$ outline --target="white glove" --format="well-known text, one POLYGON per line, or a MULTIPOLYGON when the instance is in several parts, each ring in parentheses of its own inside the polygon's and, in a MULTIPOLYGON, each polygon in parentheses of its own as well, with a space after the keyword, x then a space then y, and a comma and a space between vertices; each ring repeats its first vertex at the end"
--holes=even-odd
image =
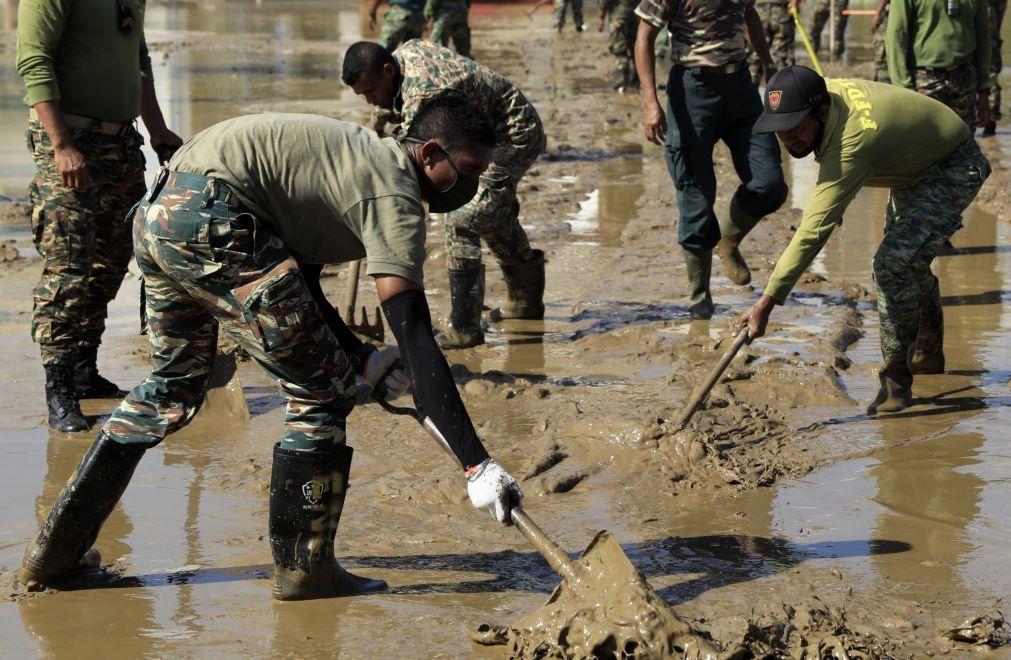
POLYGON ((508 525, 512 524, 511 515, 511 509, 520 504, 524 496, 519 486, 513 477, 506 472, 497 462, 490 458, 473 468, 468 475, 468 492, 472 505, 476 508, 486 508, 498 522, 508 525))
POLYGON ((378 383, 382 382, 386 389, 386 399, 394 399, 406 393, 410 388, 410 380, 404 366, 399 362, 400 356, 399 347, 395 345, 382 347, 370 353, 365 362, 363 374, 356 376, 356 383, 358 387, 356 402, 360 405, 370 402, 374 391, 378 383))

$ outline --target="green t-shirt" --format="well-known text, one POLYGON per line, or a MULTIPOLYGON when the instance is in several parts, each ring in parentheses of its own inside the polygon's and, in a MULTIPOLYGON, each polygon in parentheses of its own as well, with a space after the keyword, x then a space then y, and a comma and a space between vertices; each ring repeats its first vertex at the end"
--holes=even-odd
POLYGON ((861 187, 900 187, 910 184, 924 171, 948 155, 971 135, 969 129, 953 111, 940 102, 898 86, 855 79, 827 80, 830 99, 830 110, 817 160, 820 166, 816 187, 791 242, 778 261, 764 293, 782 303, 843 218, 844 211, 861 187))
POLYGON ((181 147, 169 163, 170 170, 200 174, 226 182, 256 216, 269 224, 297 260, 319 264, 342 263, 368 257, 367 274, 395 274, 422 286, 425 257, 426 218, 415 167, 406 150, 393 138, 382 139, 360 125, 321 116, 279 113, 250 115, 227 120, 199 132, 181 147))
POLYGON ((151 64, 143 35, 145 0, 121 0, 133 13, 133 28, 127 35, 119 30, 119 5, 116 0, 21 0, 18 15, 16 67, 26 86, 25 105, 32 106, 43 101, 60 100, 62 111, 104 121, 126 122, 140 115, 141 77, 151 77, 151 64))

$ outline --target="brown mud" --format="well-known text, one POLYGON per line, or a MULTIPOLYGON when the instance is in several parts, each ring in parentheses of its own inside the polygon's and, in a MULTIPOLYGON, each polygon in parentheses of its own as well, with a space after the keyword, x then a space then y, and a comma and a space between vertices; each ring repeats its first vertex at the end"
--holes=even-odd
MULTIPOLYGON (((944 635, 1011 592, 1007 429, 1011 422, 1009 326, 1011 225, 1007 216, 1011 132, 981 142, 995 170, 953 242, 958 250, 937 260, 946 314, 947 374, 917 378, 913 409, 873 419, 861 409, 876 387, 877 323, 869 264, 881 230, 886 193, 864 190, 790 302, 775 312, 769 335, 743 350, 686 430, 672 427, 686 396, 725 350, 734 318, 762 289, 815 183, 811 160, 784 162, 792 194, 787 207, 760 224, 743 248, 755 275, 752 286, 734 287, 714 263, 715 320, 691 324, 677 233, 674 193, 660 150, 640 140, 638 98, 611 93, 605 36, 590 32, 557 38, 545 10, 527 20, 522 7, 474 5, 476 56, 517 82, 538 107, 549 134, 548 150, 521 185, 522 222, 549 260, 546 319, 488 324, 488 345, 448 354, 465 400, 490 451, 523 483, 527 507, 566 550, 581 549, 597 530, 609 529, 658 597, 726 652, 799 658, 821 648, 874 657, 976 652, 971 636, 1001 640, 994 618, 982 619, 964 635, 944 635)), ((94 436, 48 434, 37 350, 30 340, 31 292, 40 271, 23 205, 0 204, 0 238, 18 250, 18 266, 0 271, 0 340, 6 367, 0 374, 0 586, 0 640, 11 655, 173 656, 193 653, 285 658, 335 653, 397 657, 502 654, 471 642, 467 634, 483 623, 516 629, 536 616, 559 579, 513 529, 497 527, 470 506, 457 470, 413 423, 365 406, 349 418, 350 441, 358 450, 336 550, 344 566, 389 581, 391 592, 365 598, 281 604, 270 601, 270 556, 265 534, 271 446, 278 434, 283 401, 270 381, 248 361, 237 366, 249 412, 221 405, 147 455, 97 543, 106 571, 84 576, 73 589, 22 599, 12 585, 24 546, 94 436)), ((369 109, 339 82, 340 55, 365 27, 356 3, 149 3, 147 35, 169 124, 185 136, 235 114, 270 110, 316 112, 364 122, 369 109)), ((111 310, 99 365, 123 388, 141 381, 149 367, 146 339, 137 335, 137 278, 130 274, 111 310)), ((14 35, 9 23, 3 39, 0 194, 22 202, 32 166, 24 145, 20 82, 12 68, 14 35)), ((448 301, 440 222, 430 225, 428 285, 434 316, 444 319, 448 301)), ((734 175, 723 145, 716 147, 722 205, 734 191, 734 175)), ((487 305, 496 308, 506 295, 498 268, 489 261, 487 305)), ((852 58, 867 58, 866 20, 854 18, 852 58)), ((116 402, 85 401, 84 412, 100 424, 116 402)), ((343 274, 335 268, 323 282, 336 301, 343 295, 343 274)), ((869 76, 867 62, 831 71, 869 76)), ((358 297, 367 305, 375 290, 365 281, 358 297)))

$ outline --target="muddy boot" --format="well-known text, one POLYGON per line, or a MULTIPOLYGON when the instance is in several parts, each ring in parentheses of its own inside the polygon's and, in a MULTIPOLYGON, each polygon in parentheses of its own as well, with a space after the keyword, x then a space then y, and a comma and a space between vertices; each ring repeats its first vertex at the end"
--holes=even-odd
POLYGON ((366 594, 387 589, 386 581, 359 577, 343 569, 334 558, 334 540, 345 498, 353 450, 345 444, 328 452, 301 451, 286 449, 277 444, 274 449, 269 508, 269 534, 274 563, 273 597, 278 600, 304 600, 366 594))
POLYGON ((74 382, 73 371, 69 366, 59 363, 52 363, 44 366, 46 381, 45 387, 48 409, 48 423, 51 428, 63 432, 77 432, 90 430, 90 426, 83 414, 80 407, 78 395, 74 382))
POLYGON ((543 250, 536 249, 532 251, 532 258, 528 261, 502 266, 508 291, 508 303, 499 311, 498 318, 505 319, 543 319, 545 310, 543 300, 545 285, 545 260, 543 250))
POLYGON ((88 348, 81 347, 74 373, 74 382, 80 399, 123 398, 127 393, 113 383, 103 377, 98 373, 97 362, 98 347, 88 348))
POLYGON ((464 269, 452 269, 449 272, 451 301, 450 325, 438 342, 443 349, 452 349, 467 348, 484 343, 484 336, 481 324, 481 315, 484 299, 484 265, 478 264, 464 269))
POLYGON ((918 333, 910 359, 910 368, 913 374, 943 374, 945 367, 945 359, 943 351, 943 310, 940 297, 939 286, 935 276, 933 289, 922 301, 918 333))
POLYGON ((912 405, 911 387, 902 385, 883 373, 879 375, 880 385, 879 391, 876 397, 867 407, 867 413, 872 415, 880 413, 889 413, 898 412, 912 405))
MULTIPOLYGON (((75 472, 59 494, 47 518, 26 550, 18 580, 31 590, 38 590, 59 582, 79 568, 97 537, 101 527, 124 492, 146 448, 119 443, 111 439, 103 432, 99 434, 75 472)), ((97 564, 93 556, 87 563, 97 564)))
POLYGON ((692 320, 707 320, 711 318, 715 310, 709 288, 712 263, 712 252, 707 250, 703 251, 691 251, 684 248, 683 252, 686 264, 691 291, 689 312, 692 320))
POLYGON ((984 127, 981 136, 984 137, 993 137, 996 133, 996 120, 989 120, 984 127))
POLYGON ((740 243, 759 221, 743 210, 734 197, 726 210, 718 219, 721 231, 721 239, 713 251, 720 257, 728 278, 734 283, 740 285, 747 285, 751 280, 751 272, 739 249, 740 243))

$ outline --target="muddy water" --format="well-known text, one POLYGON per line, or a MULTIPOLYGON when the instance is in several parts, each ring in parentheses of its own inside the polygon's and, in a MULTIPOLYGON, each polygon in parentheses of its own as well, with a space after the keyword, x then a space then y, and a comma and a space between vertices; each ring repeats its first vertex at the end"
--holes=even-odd
MULTIPOLYGON (((478 55, 520 83, 545 116, 550 151, 523 185, 523 218, 535 243, 549 252, 546 320, 491 326, 488 346, 451 355, 465 398, 491 451, 523 482, 529 512, 565 550, 579 553, 599 529, 609 529, 663 600, 726 647, 741 641, 747 619, 781 621, 784 602, 803 612, 822 611, 812 596, 846 612, 848 627, 894 642, 902 653, 947 650, 937 635, 1011 591, 1007 432, 1011 419, 1009 324, 1003 309, 1011 296, 1008 219, 974 208, 954 242, 960 253, 938 259, 947 324, 948 373, 916 379, 917 407, 889 418, 868 419, 858 404, 873 394, 878 338, 868 269, 883 219, 884 193, 864 190, 816 266, 791 303, 778 311, 773 334, 747 350, 686 435, 666 425, 700 375, 719 355, 730 318, 760 290, 798 215, 785 209, 759 228, 749 248, 758 287, 737 289, 714 267, 718 317, 710 324, 689 324, 672 192, 659 150, 639 146, 636 99, 609 94, 603 35, 556 41, 543 8, 534 20, 481 7, 476 15, 478 55), (842 328, 863 336, 841 354, 832 340, 842 328)), ((354 412, 349 428, 357 459, 336 550, 348 568, 390 581, 389 594, 328 602, 272 603, 265 503, 271 445, 277 435, 283 402, 263 375, 245 363, 239 369, 251 419, 218 408, 147 455, 97 543, 110 574, 86 579, 74 590, 28 598, 7 594, 24 546, 92 438, 51 435, 45 430, 41 375, 28 329, 37 261, 0 272, 0 341, 6 368, 0 376, 0 481, 5 499, 0 525, 0 636, 7 654, 170 656, 205 653, 262 657, 318 655, 447 656, 495 652, 472 645, 467 633, 482 623, 512 624, 543 605, 559 580, 515 531, 494 527, 468 504, 456 471, 418 428, 368 408, 354 412)), ((159 92, 171 125, 185 136, 232 114, 277 109, 365 118, 368 112, 338 81, 340 54, 364 27, 356 5, 268 4, 152 4, 147 14, 159 92)), ((101 365, 121 386, 139 382, 147 369, 146 342, 136 335, 136 279, 130 278, 113 306, 101 365)), ((0 70, 0 194, 20 195, 32 169, 21 144, 20 85, 10 65, 0 70)), ((815 180, 811 161, 787 163, 793 208, 802 208, 815 180)), ((429 284, 436 316, 445 315, 444 267, 434 226, 429 284)), ((1004 178, 1011 146, 1006 129, 985 147, 1004 178)), ((0 224, 0 235, 32 254, 25 222, 0 224)), ((489 304, 498 304, 505 293, 496 269, 489 265, 489 304)), ((85 402, 85 412, 100 421, 115 402, 85 402)), ((2 47, 10 62, 14 41, 8 20, 2 47)), ((721 181, 733 180, 721 149, 721 181)), ((340 278, 328 278, 328 291, 341 290, 340 278)))

